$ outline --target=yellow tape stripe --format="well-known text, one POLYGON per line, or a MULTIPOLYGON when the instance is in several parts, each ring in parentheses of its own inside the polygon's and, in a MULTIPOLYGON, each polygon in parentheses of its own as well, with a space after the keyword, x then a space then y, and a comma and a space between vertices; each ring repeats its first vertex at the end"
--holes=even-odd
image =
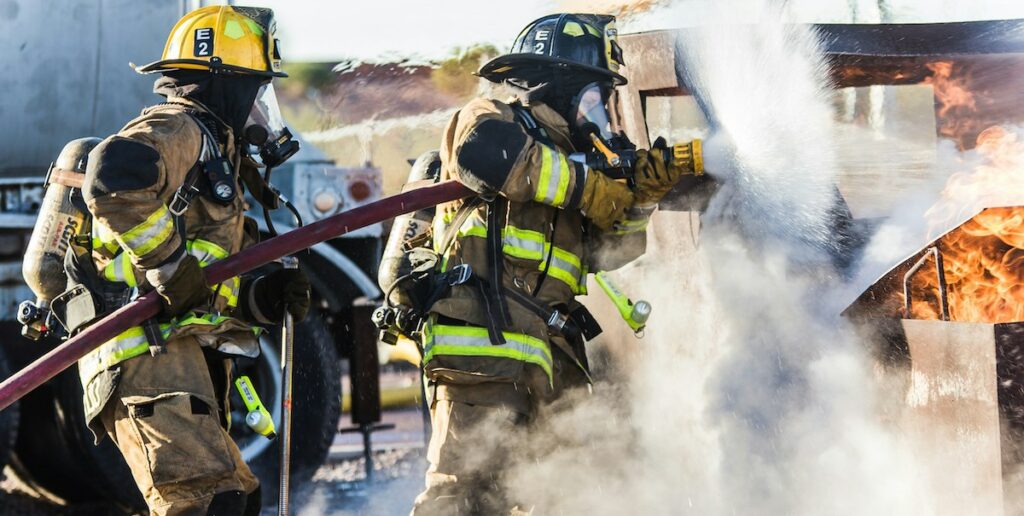
POLYGON ((118 239, 122 247, 136 258, 140 258, 150 253, 162 244, 172 235, 174 228, 174 223, 166 206, 161 206, 143 222, 121 235, 118 239))

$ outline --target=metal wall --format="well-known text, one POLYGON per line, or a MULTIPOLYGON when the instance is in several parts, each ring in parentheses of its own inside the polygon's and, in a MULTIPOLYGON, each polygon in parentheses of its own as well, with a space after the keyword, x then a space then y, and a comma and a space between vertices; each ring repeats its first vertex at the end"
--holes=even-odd
POLYGON ((116 131, 146 105, 158 99, 152 92, 153 76, 139 76, 128 65, 129 61, 142 64, 159 58, 167 35, 179 16, 194 5, 188 0, 0 0, 0 163, 0 177, 42 174, 66 141, 83 136, 105 136, 116 131))

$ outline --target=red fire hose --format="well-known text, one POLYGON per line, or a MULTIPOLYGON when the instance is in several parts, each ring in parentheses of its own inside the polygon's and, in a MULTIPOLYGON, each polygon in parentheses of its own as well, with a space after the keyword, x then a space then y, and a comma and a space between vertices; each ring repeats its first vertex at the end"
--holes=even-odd
MULTIPOLYGON (((472 195, 472 191, 454 180, 415 189, 341 213, 265 241, 204 269, 209 284, 216 284, 270 262, 357 229, 407 213, 472 195)), ((158 296, 152 292, 141 296, 68 340, 5 380, 0 386, 0 410, 4 409, 26 394, 63 371, 98 346, 159 313, 160 303, 158 296)))

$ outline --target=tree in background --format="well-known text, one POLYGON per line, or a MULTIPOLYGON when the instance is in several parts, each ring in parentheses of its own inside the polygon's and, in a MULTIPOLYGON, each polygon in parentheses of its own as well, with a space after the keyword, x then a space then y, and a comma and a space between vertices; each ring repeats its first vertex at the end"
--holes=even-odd
POLYGON ((461 102, 467 100, 478 92, 480 80, 475 73, 483 63, 498 54, 497 48, 489 44, 482 44, 454 50, 451 57, 439 63, 431 75, 431 80, 437 89, 456 98, 461 102))

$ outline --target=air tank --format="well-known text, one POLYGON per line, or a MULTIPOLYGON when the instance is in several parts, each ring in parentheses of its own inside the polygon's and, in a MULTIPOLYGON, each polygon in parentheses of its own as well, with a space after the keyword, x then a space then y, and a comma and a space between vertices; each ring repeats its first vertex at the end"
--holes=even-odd
MULTIPOLYGON (((72 201, 72 195, 76 189, 69 185, 81 181, 84 177, 89 152, 101 142, 100 138, 90 137, 73 140, 66 144, 48 172, 45 187, 45 193, 23 262, 22 272, 26 282, 37 298, 35 305, 36 310, 45 311, 52 299, 66 290, 67 279, 64 267, 64 258, 71 238, 81 230, 86 216, 72 201)), ((26 313, 25 319, 39 319, 26 313)))
MULTIPOLYGON (((430 207, 395 218, 384 250, 378 273, 378 283, 385 294, 397 279, 411 272, 411 266, 406 255, 407 243, 414 243, 421 238, 429 231, 435 212, 435 207, 430 207)), ((413 163, 406 185, 407 188, 419 182, 426 181, 436 182, 440 175, 440 157, 438 151, 434 150, 423 153, 413 163)), ((409 298, 398 289, 394 289, 389 298, 392 305, 409 305, 409 298)))

